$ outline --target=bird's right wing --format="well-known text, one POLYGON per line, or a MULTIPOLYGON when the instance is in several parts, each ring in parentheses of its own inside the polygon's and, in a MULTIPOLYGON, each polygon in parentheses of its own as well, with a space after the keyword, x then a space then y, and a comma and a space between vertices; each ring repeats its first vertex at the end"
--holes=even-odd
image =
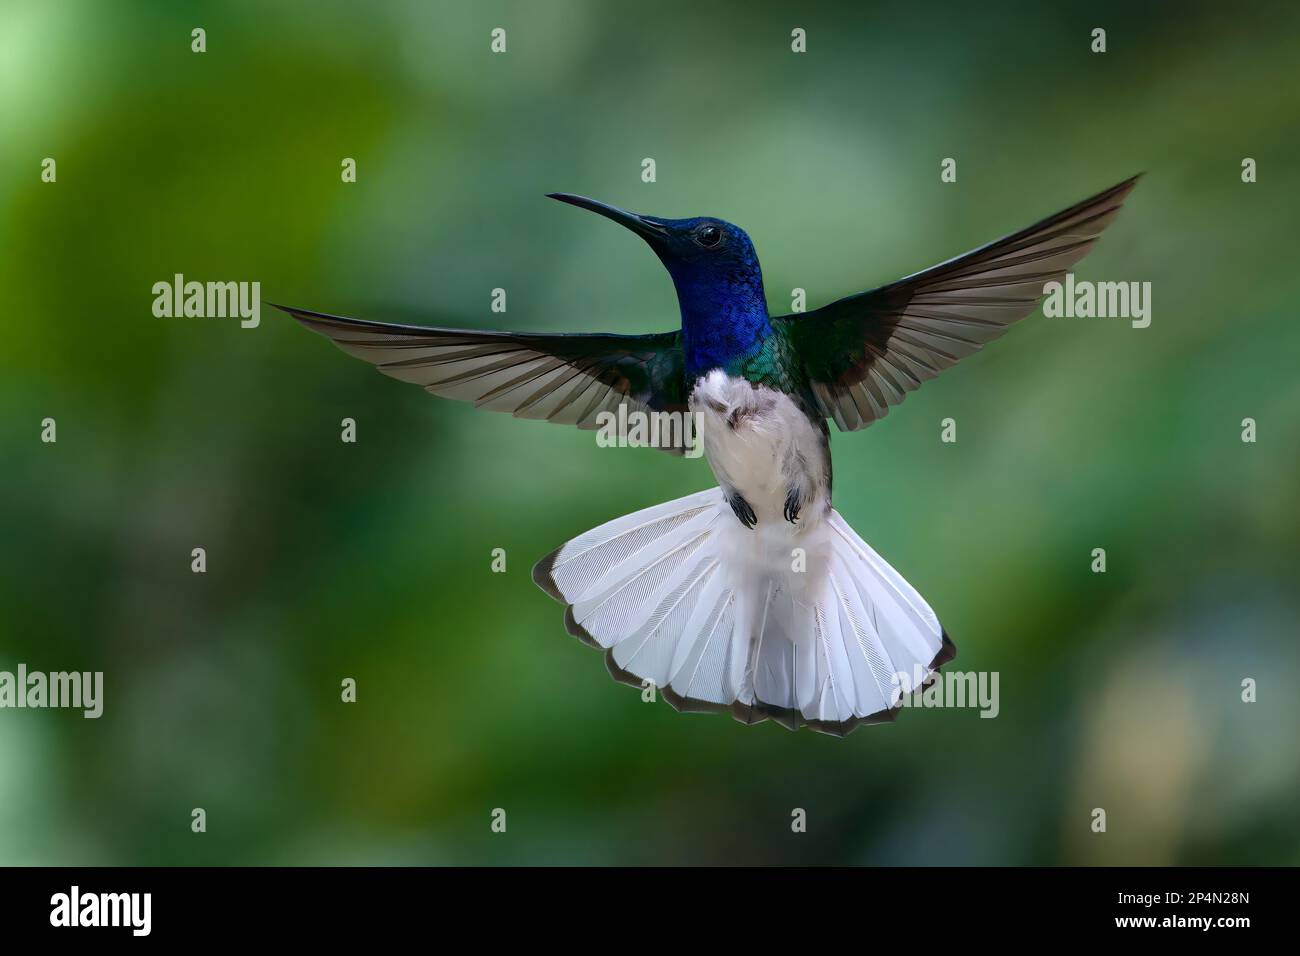
MULTIPOLYGON (((473 403, 476 407, 508 412, 517 417, 565 423, 588 429, 600 428, 599 415, 626 405, 630 412, 686 412, 680 331, 634 335, 602 334, 532 334, 454 329, 379 323, 278 306, 310 329, 328 337, 344 351, 370 363, 389 376, 421 386, 432 394, 473 403)), ((681 447, 664 449, 681 453, 681 447)))
POLYGON ((1045 294, 1044 284, 1061 279, 1067 269, 1090 250, 1136 183, 1134 177, 1033 225, 965 254, 875 290, 844 298, 811 312, 780 317, 773 322, 787 334, 801 360, 822 413, 845 431, 861 429, 882 417, 909 392, 1005 332, 1012 323, 1030 314, 1045 294))

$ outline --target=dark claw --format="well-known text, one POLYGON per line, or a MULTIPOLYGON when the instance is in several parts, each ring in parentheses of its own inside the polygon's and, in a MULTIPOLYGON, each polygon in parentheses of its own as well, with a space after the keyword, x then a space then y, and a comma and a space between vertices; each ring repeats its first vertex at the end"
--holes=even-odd
POLYGON ((788 494, 784 504, 784 516, 787 521, 793 524, 799 517, 802 503, 800 493, 795 489, 791 489, 788 494))
POLYGON ((747 528, 752 530, 756 524, 756 516, 750 504, 739 494, 729 495, 728 501, 738 520, 747 528))

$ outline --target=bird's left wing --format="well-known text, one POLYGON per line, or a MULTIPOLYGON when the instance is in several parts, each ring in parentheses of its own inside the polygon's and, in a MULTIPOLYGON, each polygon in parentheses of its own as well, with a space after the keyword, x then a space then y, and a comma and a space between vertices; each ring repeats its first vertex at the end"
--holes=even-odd
POLYGON ((516 417, 552 421, 595 430, 601 412, 616 412, 621 404, 638 411, 669 412, 686 411, 679 331, 638 335, 598 334, 532 334, 454 329, 379 323, 278 306, 310 329, 328 337, 344 351, 370 363, 389 376, 421 386, 432 394, 473 403, 476 407, 512 413, 516 417))
POLYGON ((1067 269, 1084 256, 1114 217, 1139 177, 1134 177, 1034 225, 968 253, 878 289, 845 298, 808 313, 783 316, 773 321, 789 338, 801 359, 821 412, 845 431, 861 429, 882 417, 910 391, 1005 332, 1012 323, 1030 314, 1045 294, 1044 284, 1061 279, 1067 269))

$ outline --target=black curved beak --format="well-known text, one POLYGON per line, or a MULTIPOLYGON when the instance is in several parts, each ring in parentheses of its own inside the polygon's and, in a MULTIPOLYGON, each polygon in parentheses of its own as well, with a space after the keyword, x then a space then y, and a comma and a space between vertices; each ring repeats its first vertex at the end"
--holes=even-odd
POLYGON ((564 193, 549 193, 547 197, 581 208, 591 211, 620 224, 648 240, 665 239, 668 235, 668 230, 663 224, 649 217, 638 215, 590 198, 564 193))

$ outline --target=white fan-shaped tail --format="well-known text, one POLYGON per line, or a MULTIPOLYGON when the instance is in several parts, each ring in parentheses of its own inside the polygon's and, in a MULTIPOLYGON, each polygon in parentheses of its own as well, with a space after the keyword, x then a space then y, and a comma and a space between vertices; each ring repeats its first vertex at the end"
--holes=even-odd
POLYGON ((568 608, 565 625, 576 637, 607 651, 607 665, 614 678, 638 687, 648 680, 679 710, 730 710, 738 720, 755 723, 769 717, 792 729, 804 725, 840 736, 862 724, 894 719, 903 696, 956 654, 936 616, 915 590, 832 510, 824 521, 743 528, 718 487, 612 520, 568 542, 536 565, 533 580, 568 608))

